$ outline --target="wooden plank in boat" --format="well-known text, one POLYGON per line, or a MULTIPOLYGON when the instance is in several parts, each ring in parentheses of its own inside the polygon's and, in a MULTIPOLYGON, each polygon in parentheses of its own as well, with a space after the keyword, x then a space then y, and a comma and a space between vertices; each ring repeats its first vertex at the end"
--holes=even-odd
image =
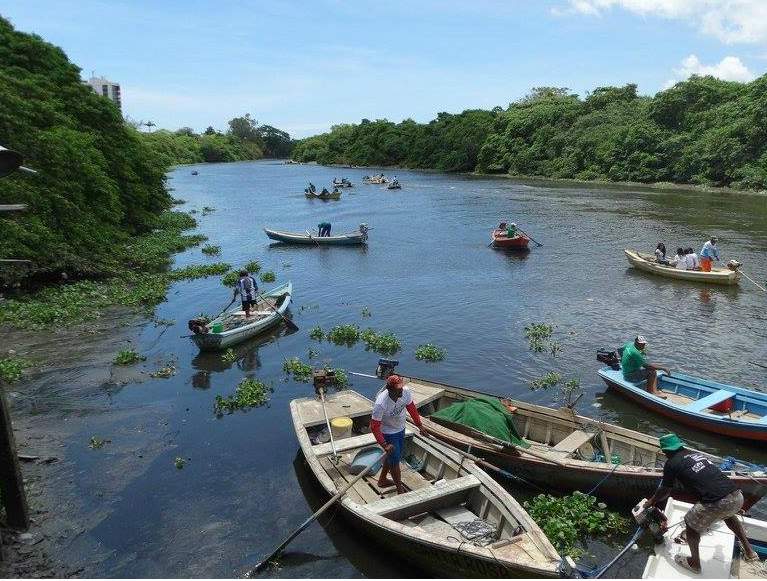
POLYGON ((411 380, 407 383, 407 387, 412 391, 413 399, 417 407, 421 407, 438 399, 443 396, 445 389, 443 388, 425 385, 417 381, 411 380))
MULTIPOLYGON (((329 458, 320 459, 320 464, 326 471, 335 484, 337 488, 341 488, 344 484, 346 480, 343 476, 332 463, 329 458)), ((366 502, 360 494, 353 487, 347 491, 346 495, 359 504, 366 504, 366 502)))
POLYGON ((443 501, 444 497, 459 496, 469 490, 480 486, 480 482, 474 475, 467 475, 449 481, 441 485, 435 485, 377 501, 367 505, 368 509, 377 514, 396 519, 399 514, 404 517, 407 512, 416 509, 426 512, 431 510, 431 507, 443 501))
MULTIPOLYGON (((338 489, 354 477, 348 472, 347 465, 342 462, 336 465, 332 461, 328 456, 319 460, 321 464, 331 476, 337 484, 338 489)), ((362 504, 378 501, 380 498, 363 479, 356 482, 349 491, 354 491, 355 502, 362 504)))
MULTIPOLYGON (((361 395, 351 390, 345 390, 326 398, 326 407, 329 419, 345 416, 352 418, 370 414, 372 410, 372 403, 361 395)), ((321 400, 312 398, 306 398, 298 401, 298 407, 302 422, 305 427, 309 427, 326 424, 321 400)))
POLYGON ((713 406, 721 403, 735 396, 735 393, 727 390, 719 390, 713 393, 712 393, 685 406, 685 411, 696 412, 702 412, 713 406))
POLYGON ((431 483, 422 475, 403 462, 401 465, 401 477, 404 485, 411 490, 419 490, 431 486, 431 483))
POLYGON ((416 525, 428 533, 443 539, 450 537, 460 539, 461 537, 460 533, 452 526, 446 522, 428 515, 416 525))
POLYGON ((568 436, 553 447, 553 451, 569 454, 574 452, 579 448, 590 441, 596 435, 593 433, 586 432, 579 430, 574 431, 568 436))

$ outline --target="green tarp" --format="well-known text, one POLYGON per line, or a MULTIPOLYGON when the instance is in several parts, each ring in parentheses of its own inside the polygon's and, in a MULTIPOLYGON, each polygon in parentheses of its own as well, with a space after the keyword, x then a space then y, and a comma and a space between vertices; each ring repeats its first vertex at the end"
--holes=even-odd
POLYGON ((429 416, 431 419, 448 421, 473 428, 493 437, 517 446, 526 448, 530 445, 522 439, 515 427, 512 413, 496 398, 480 396, 473 399, 457 402, 429 416))

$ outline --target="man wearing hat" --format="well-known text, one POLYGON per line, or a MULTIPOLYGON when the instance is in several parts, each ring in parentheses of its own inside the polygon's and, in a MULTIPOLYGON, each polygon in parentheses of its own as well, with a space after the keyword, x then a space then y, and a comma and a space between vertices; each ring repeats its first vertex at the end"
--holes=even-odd
POLYGON ((373 408, 371 423, 371 429, 378 443, 383 447, 387 454, 377 483, 380 488, 395 486, 398 494, 404 493, 404 489, 401 482, 400 461, 405 439, 406 411, 420 430, 422 434, 426 434, 409 388, 405 387, 403 378, 397 375, 390 375, 386 381, 386 388, 377 395, 373 408), (386 478, 390 472, 393 479, 386 478))
POLYGON ((653 364, 648 363, 646 355, 644 351, 647 345, 647 341, 642 335, 638 335, 633 342, 629 342, 624 345, 621 361, 621 366, 624 379, 637 385, 641 381, 647 381, 646 388, 648 392, 661 398, 666 399, 665 395, 657 389, 657 371, 662 370, 670 374, 669 368, 653 364))
MULTIPOLYGON (((644 506, 650 507, 661 503, 668 497, 675 482, 679 481, 687 493, 691 494, 697 501, 684 517, 686 541, 689 545, 691 556, 687 557, 681 554, 675 555, 675 562, 682 567, 696 573, 701 573, 701 566, 699 550, 700 536, 721 519, 741 542, 744 558, 748 561, 758 560, 758 556, 749 543, 742 525, 737 516, 744 502, 742 493, 712 461, 705 454, 685 449, 683 441, 675 434, 671 433, 660 438, 660 448, 668 458, 664 466, 663 478, 660 487, 644 506)), ((674 540, 684 542, 681 536, 674 540)))
POLYGON ((700 262, 701 270, 705 272, 710 272, 713 264, 713 260, 719 261, 720 259, 716 245, 717 241, 717 237, 712 237, 707 241, 705 242, 700 253, 700 262))

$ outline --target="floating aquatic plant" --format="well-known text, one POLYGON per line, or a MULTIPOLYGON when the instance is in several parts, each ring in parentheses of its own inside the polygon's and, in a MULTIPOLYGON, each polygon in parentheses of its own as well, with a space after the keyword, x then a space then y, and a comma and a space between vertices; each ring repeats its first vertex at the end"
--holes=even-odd
POLYGON ((434 362, 443 360, 446 354, 446 350, 430 343, 427 343, 416 348, 415 352, 415 356, 417 360, 431 361, 434 362))
POLYGON ((262 406, 268 402, 269 395, 272 391, 271 387, 253 378, 244 378, 238 385, 233 395, 225 397, 218 395, 215 397, 214 410, 215 414, 220 417, 224 414, 230 414, 237 410, 246 409, 262 406))
POLYGON ((202 215, 207 215, 215 211, 216 210, 214 207, 205 206, 202 210, 202 215))
POLYGON ((20 357, 12 356, 0 358, 0 380, 9 383, 17 381, 21 379, 23 373, 23 369, 30 366, 30 362, 20 357))
POLYGON ((319 356, 319 351, 318 351, 311 348, 308 351, 308 358, 311 359, 315 358, 319 356))
POLYGON ((316 340, 321 341, 325 338, 325 334, 323 331, 320 326, 316 326, 310 330, 309 335, 310 338, 316 340))
POLYGON ((553 371, 551 371, 539 378, 530 382, 529 384, 531 390, 543 389, 545 390, 550 388, 556 385, 560 382, 562 378, 561 374, 553 371))
POLYGON ((153 378, 169 378, 176 374, 176 368, 173 363, 169 363, 148 375, 153 378))
POLYGON ((261 271, 261 267, 260 263, 256 260, 253 260, 249 262, 243 267, 251 274, 255 274, 261 271))
POLYGON ((370 310, 367 306, 363 306, 362 310, 361 311, 361 316, 365 318, 368 318, 372 316, 372 314, 370 310))
POLYGON ((276 277, 275 273, 271 271, 268 271, 261 274, 260 277, 261 282, 266 283, 270 283, 275 281, 276 277))
POLYGON ((96 436, 91 436, 89 443, 89 448, 94 449, 101 449, 105 444, 110 441, 103 439, 96 436))
POLYGON ((114 359, 114 363, 117 365, 131 365, 146 359, 146 357, 141 355, 136 351, 132 349, 121 349, 117 354, 114 359))
POLYGON ((221 251, 221 245, 214 245, 206 244, 201 249, 202 253, 212 256, 215 255, 219 255, 221 251))
POLYGON ((231 265, 224 263, 214 263, 206 265, 192 265, 179 269, 171 271, 168 275, 169 281, 189 280, 222 274, 230 270, 231 265))
POLYGON ((400 343, 396 336, 391 332, 380 333, 372 329, 368 328, 360 334, 360 337, 366 345, 366 349, 376 352, 380 354, 389 355, 393 354, 400 350, 400 343))
POLYGON ((359 327, 355 325, 347 324, 345 325, 338 325, 333 327, 327 334, 327 339, 337 345, 346 345, 350 347, 358 341, 360 337, 359 327))
POLYGON ((301 382, 311 382, 313 369, 311 365, 304 363, 297 357, 294 357, 287 359, 283 362, 283 371, 287 374, 293 376, 294 380, 301 382))
POLYGON ((176 457, 174 460, 174 466, 179 470, 183 469, 187 461, 182 457, 176 457))

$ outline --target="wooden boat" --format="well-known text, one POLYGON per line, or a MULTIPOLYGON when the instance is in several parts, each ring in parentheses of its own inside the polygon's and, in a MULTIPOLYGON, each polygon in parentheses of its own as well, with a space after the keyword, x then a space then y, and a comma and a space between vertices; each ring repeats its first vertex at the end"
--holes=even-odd
MULTIPOLYGON (((560 556, 537 525, 513 497, 473 462, 446 448, 432 438, 425 438, 407 429, 401 479, 407 491, 398 496, 392 488, 378 489, 376 474, 369 475, 357 482, 339 502, 348 522, 384 546, 390 558, 402 558, 437 576, 464 577, 554 577, 559 575, 560 556), (476 529, 472 535, 468 527, 476 529), (476 536, 480 531, 487 536, 476 536)), ((328 418, 348 417, 353 419, 353 436, 334 440, 338 456, 334 461, 332 443, 316 444, 311 440, 327 425, 322 405, 316 397, 293 400, 290 405, 292 419, 302 452, 312 472, 328 495, 333 495, 352 478, 351 465, 357 454, 377 446, 368 428, 373 403, 355 391, 346 390, 326 396, 328 418)))
POLYGON ((654 255, 641 253, 631 249, 625 249, 624 252, 631 266, 650 273, 676 279, 710 284, 727 285, 737 285, 741 277, 741 273, 737 269, 733 270, 725 267, 713 267, 711 272, 707 272, 692 270, 682 270, 675 267, 658 263, 654 255))
POLYGON ((238 306, 227 311, 206 325, 207 332, 192 334, 192 339, 202 351, 209 351, 222 350, 251 338, 276 325, 280 322, 291 301, 292 289, 292 283, 288 282, 262 295, 267 301, 269 306, 262 300, 258 302, 256 310, 251 312, 251 318, 246 318, 243 310, 238 306), (216 325, 221 325, 222 332, 211 332, 216 325))
POLYGON ((401 189, 402 187, 400 183, 398 182, 393 182, 388 184, 386 189, 391 190, 397 189, 401 189))
POLYGON ((305 196, 308 198, 318 199, 325 200, 339 200, 341 196, 341 192, 329 192, 328 194, 316 193, 305 191, 305 196))
POLYGON ((339 235, 322 237, 313 235, 306 233, 298 233, 273 230, 264 227, 265 233, 270 239, 286 243, 312 245, 353 245, 366 244, 367 240, 367 229, 364 231, 355 231, 339 235))
MULTIPOLYGON (((683 578, 706 579, 741 579, 767 578, 763 564, 759 562, 747 562, 736 550, 736 538, 721 520, 713 525, 710 530, 701 536, 699 547, 701 562, 701 574, 696 574, 674 563, 674 556, 679 553, 686 557, 690 554, 687 544, 674 543, 674 539, 684 530, 684 515, 691 509, 692 505, 671 497, 667 502, 664 512, 670 525, 669 529, 664 535, 663 542, 655 545, 655 554, 649 557, 642 575, 642 579, 669 579, 683 578)), ((767 537, 767 522, 754 518, 745 517, 739 518, 754 549, 763 556, 767 537)))
POLYGON ((383 177, 375 176, 371 177, 367 176, 363 176, 363 184, 369 184, 376 185, 389 183, 388 182, 387 178, 383 177))
POLYGON ((352 188, 353 184, 352 183, 348 181, 344 182, 339 182, 333 181, 335 182, 332 182, 333 187, 338 188, 352 188))
POLYGON ((509 238, 506 234, 508 230, 497 228, 493 230, 491 238, 493 247, 514 250, 528 250, 529 238, 520 232, 516 236, 509 238))
MULTIPOLYGON (((577 490, 587 493, 600 484, 596 494, 616 504, 631 505, 653 494, 661 477, 665 457, 660 449, 658 438, 577 414, 568 408, 556 409, 505 398, 500 401, 512 409, 519 434, 529 443, 531 453, 506 445, 456 424, 446 425, 430 419, 431 414, 456 402, 481 396, 492 397, 496 396, 464 388, 411 377, 407 385, 413 393, 425 424, 436 437, 479 456, 496 466, 544 488, 554 487, 566 492, 577 490)), ((738 463, 726 472, 735 485, 742 489, 747 509, 767 493, 767 475, 744 463, 738 463)), ((716 464, 721 464, 724 459, 707 453, 716 464)), ((682 489, 673 491, 677 498, 686 498, 682 489)))
POLYGON ((599 374, 609 387, 643 406, 683 424, 722 435, 757 441, 767 441, 767 393, 759 392, 690 376, 676 372, 670 376, 660 371, 658 375, 657 387, 665 395, 665 399, 649 393, 646 389, 646 380, 635 384, 624 379, 621 369, 606 367, 599 370, 599 374))

